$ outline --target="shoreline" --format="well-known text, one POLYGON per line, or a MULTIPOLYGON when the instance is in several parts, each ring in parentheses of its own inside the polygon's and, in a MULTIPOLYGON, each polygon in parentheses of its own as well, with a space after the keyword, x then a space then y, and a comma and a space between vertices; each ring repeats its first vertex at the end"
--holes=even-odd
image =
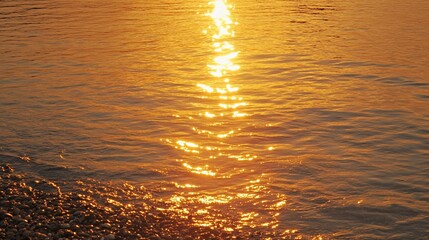
POLYGON ((81 190, 63 192, 56 183, 15 173, 13 167, 9 164, 1 164, 0 169, 0 239, 103 239, 107 240, 120 239, 194 239, 199 236, 204 239, 211 239, 228 238, 228 236, 218 231, 210 229, 186 226, 187 221, 179 222, 171 216, 154 208, 146 203, 136 204, 123 204, 111 198, 113 196, 129 201, 141 198, 142 201, 148 193, 143 189, 136 189, 130 185, 124 184, 123 188, 114 190, 97 182, 92 185, 86 185, 82 182, 76 181, 81 190), (119 192, 126 192, 132 190, 133 197, 121 196, 119 192))
POLYGON ((90 179, 81 180, 63 183, 55 182, 26 174, 16 173, 13 166, 9 163, 0 163, 0 239, 52 239, 56 240, 77 239, 102 239, 106 240, 123 239, 173 240, 178 239, 190 240, 195 239, 309 239, 297 233, 283 233, 253 229, 243 229, 239 228, 232 231, 226 231, 225 228, 195 225, 198 216, 191 215, 185 216, 179 215, 173 211, 164 211, 171 206, 161 200, 157 200, 146 188, 136 186, 126 183, 117 186, 113 184, 105 183, 90 179))

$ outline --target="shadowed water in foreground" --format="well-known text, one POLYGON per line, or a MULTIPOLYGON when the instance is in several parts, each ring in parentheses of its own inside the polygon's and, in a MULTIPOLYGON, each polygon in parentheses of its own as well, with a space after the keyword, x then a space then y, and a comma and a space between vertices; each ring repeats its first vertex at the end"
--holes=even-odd
POLYGON ((65 1, 32 0, 21 3, 10 1, 0 1, 0 163, 11 163, 17 173, 13 173, 3 164, 2 181, 6 202, 2 202, 3 236, 14 238, 11 228, 28 227, 53 238, 78 233, 70 227, 76 222, 88 236, 116 238, 185 238, 189 236, 204 239, 216 238, 293 239, 426 239, 429 222, 429 184, 427 176, 429 165, 429 85, 428 4, 424 1, 338 1, 334 0, 286 1, 217 0, 213 1, 65 1), (44 220, 38 231, 36 216, 41 214, 17 203, 20 198, 35 202, 34 206, 51 206, 57 217, 44 220), (94 219, 94 224, 72 216, 77 209, 94 219), (49 230, 51 225, 69 224, 71 233, 65 230, 57 236, 59 229, 49 230), (15 214, 30 211, 27 221, 12 220, 15 214), (34 181, 45 181, 46 186, 57 186, 61 193, 37 185, 34 181), (111 224, 111 231, 100 225, 105 223, 111 224), (88 224, 99 225, 99 229, 88 228, 88 224), (65 206, 57 204, 63 197, 65 206))

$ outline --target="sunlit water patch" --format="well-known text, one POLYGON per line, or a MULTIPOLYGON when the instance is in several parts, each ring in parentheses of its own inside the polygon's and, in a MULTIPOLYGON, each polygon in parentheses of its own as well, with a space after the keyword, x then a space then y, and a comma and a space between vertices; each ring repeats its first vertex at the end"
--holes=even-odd
POLYGON ((195 90, 201 94, 197 102, 188 104, 198 105, 198 112, 189 111, 189 116, 176 116, 180 118, 188 118, 189 132, 176 139, 171 136, 161 140, 183 153, 177 161, 182 168, 191 174, 184 182, 174 184, 178 189, 168 200, 173 206, 167 210, 176 211, 186 219, 191 214, 198 216, 195 220, 195 225, 223 229, 228 232, 240 231, 244 228, 253 229, 257 227, 273 231, 279 226, 278 217, 286 202, 286 196, 280 193, 273 193, 268 188, 269 180, 264 173, 255 173, 255 166, 249 165, 247 161, 257 161, 258 156, 248 148, 242 146, 247 144, 246 137, 253 132, 241 129, 253 125, 247 118, 245 108, 248 104, 240 94, 239 87, 234 85, 233 72, 237 72, 241 67, 234 62, 240 52, 234 47, 235 27, 238 23, 232 15, 233 6, 225 0, 218 0, 209 3, 211 10, 202 16, 211 18, 212 22, 208 27, 202 31, 207 37, 212 49, 212 57, 207 65, 207 79, 196 84, 195 90))

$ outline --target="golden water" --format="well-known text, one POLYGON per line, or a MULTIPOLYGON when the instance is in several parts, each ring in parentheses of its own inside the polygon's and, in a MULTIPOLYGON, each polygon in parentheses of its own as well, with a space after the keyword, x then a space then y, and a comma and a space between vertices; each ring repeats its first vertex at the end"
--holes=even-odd
POLYGON ((167 204, 157 210, 175 212, 181 217, 194 216, 193 224, 230 232, 256 231, 281 233, 285 236, 349 239, 423 239, 428 223, 429 109, 429 85, 428 4, 424 1, 281 1, 222 0, 206 1, 132 1, 126 0, 102 1, 51 1, 40 0, 27 2, 0 1, 0 154, 25 156, 31 159, 31 173, 54 179, 96 178, 101 180, 124 181, 145 185, 167 204))

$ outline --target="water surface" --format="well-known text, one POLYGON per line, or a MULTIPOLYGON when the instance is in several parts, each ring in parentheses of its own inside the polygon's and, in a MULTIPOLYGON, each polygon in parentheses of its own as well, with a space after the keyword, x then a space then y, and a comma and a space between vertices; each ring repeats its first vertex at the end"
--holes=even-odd
POLYGON ((254 1, 248 0, 210 1, 131 1, 127 0, 101 1, 57 1, 35 0, 22 2, 0 1, 0 154, 30 159, 29 173, 52 179, 70 180, 90 178, 116 182, 126 181, 146 186, 171 205, 166 211, 175 211, 180 215, 197 214, 195 225, 223 229, 228 232, 253 231, 274 232, 306 238, 318 237, 338 239, 424 239, 429 225, 429 107, 429 31, 428 4, 424 1, 327 1, 254 1))

